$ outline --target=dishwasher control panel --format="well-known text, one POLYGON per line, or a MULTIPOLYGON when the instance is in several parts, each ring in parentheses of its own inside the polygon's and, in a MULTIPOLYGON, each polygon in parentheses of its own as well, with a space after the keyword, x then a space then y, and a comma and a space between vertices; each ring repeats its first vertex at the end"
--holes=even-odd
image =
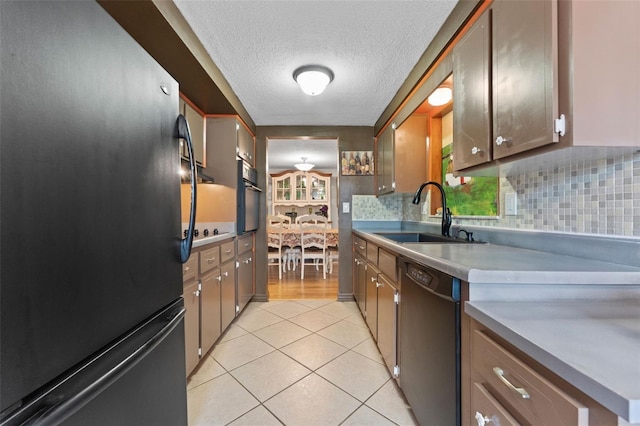
POLYGON ((435 269, 411 263, 406 263, 406 275, 423 288, 427 289, 444 297, 450 298, 454 301, 460 301, 460 280, 435 269))

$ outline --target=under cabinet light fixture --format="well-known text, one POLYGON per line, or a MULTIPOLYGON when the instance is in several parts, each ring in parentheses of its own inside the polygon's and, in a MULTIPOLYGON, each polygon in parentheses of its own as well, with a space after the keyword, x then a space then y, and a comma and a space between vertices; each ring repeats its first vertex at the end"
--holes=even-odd
POLYGON ((452 97, 452 92, 451 88, 445 86, 441 86, 436 89, 428 98, 428 103, 433 106, 439 106, 444 105, 451 101, 452 97))
POLYGON ((306 65, 296 69, 293 74, 293 78, 300 86, 303 92, 308 95, 313 96, 321 94, 325 89, 329 83, 333 80, 334 76, 333 72, 327 67, 316 65, 306 65))
POLYGON ((302 163, 299 163, 294 165, 297 169, 301 171, 306 172, 310 170, 314 167, 314 164, 308 163, 306 162, 307 158, 308 157, 301 157, 302 161, 302 163))

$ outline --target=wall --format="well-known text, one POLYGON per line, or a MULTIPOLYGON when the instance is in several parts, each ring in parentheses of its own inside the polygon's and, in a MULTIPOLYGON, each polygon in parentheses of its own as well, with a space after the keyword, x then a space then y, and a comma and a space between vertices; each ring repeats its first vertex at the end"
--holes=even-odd
MULTIPOLYGON (((372 151, 374 147, 374 127, 362 126, 257 126, 256 131, 256 166, 259 174, 258 185, 266 188, 266 138, 293 138, 303 136, 331 139, 338 138, 338 151, 372 151)), ((374 194, 374 176, 340 176, 338 180, 338 209, 340 260, 342 265, 352 265, 351 240, 351 230, 352 220, 351 213, 342 213, 341 205, 348 202, 351 208, 352 195, 374 194)), ((263 301, 268 299, 267 278, 266 227, 266 215, 261 216, 260 230, 256 235, 256 292, 255 301, 263 301), (264 248, 264 256, 260 255, 260 247, 264 248)), ((350 267, 340 267, 339 272, 339 281, 338 300, 353 300, 352 276, 350 267)), ((261 199, 261 209, 267 211, 266 194, 261 199)))
MULTIPOLYGON (((199 184, 197 187, 197 195, 196 224, 206 222, 236 222, 236 190, 225 186, 214 184, 199 184)), ((191 188, 189 184, 181 184, 181 215, 183 223, 188 222, 190 211, 190 206, 191 188)))
MULTIPOLYGON (((453 223, 519 229, 640 237, 640 152, 614 158, 594 161, 577 161, 565 167, 500 179, 500 219, 454 219, 453 223), (514 191, 517 195, 518 214, 514 216, 504 216, 504 194, 514 191)), ((439 223, 440 219, 421 215, 419 206, 411 204, 412 194, 396 194, 376 200, 372 195, 354 198, 353 220, 407 220, 439 223)))

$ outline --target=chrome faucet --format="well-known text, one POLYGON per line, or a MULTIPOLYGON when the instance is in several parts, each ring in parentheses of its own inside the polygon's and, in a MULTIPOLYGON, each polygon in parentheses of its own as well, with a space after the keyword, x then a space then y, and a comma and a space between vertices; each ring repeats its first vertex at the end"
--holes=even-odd
POLYGON ((441 184, 433 181, 422 183, 416 192, 413 200, 413 204, 419 204, 422 190, 428 185, 432 185, 436 186, 439 190, 441 195, 442 203, 442 218, 441 231, 442 235, 446 237, 450 237, 451 217, 451 211, 447 207, 446 202, 446 198, 444 190, 441 184))

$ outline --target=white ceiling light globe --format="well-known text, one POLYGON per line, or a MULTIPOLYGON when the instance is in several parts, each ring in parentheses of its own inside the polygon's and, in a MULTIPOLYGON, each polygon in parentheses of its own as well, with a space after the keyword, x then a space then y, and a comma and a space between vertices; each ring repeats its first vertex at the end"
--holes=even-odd
POLYGON ((299 84, 303 92, 308 95, 313 96, 321 94, 332 80, 333 78, 333 74, 331 70, 325 67, 319 66, 305 66, 297 69, 293 75, 294 80, 299 84))

